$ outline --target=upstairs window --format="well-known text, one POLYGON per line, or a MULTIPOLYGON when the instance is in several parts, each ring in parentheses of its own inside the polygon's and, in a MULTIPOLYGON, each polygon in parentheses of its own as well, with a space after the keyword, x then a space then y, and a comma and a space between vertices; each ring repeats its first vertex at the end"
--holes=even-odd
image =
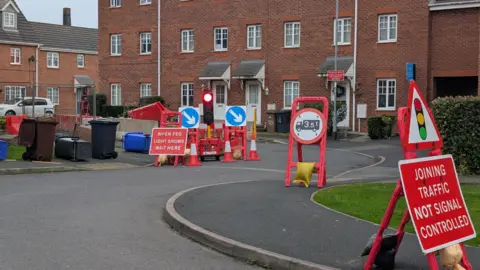
POLYGON ((379 16, 378 21, 378 38, 379 42, 396 42, 397 40, 397 15, 395 14, 392 14, 388 15, 383 15, 379 16))
POLYGON ((150 33, 141 33, 140 36, 140 53, 143 54, 151 54, 152 50, 152 43, 151 45, 152 39, 152 34, 150 33))
POLYGON ((214 28, 214 50, 217 51, 227 51, 228 49, 228 28, 224 27, 214 28))
POLYGON ((261 35, 262 25, 249 25, 247 29, 247 48, 250 49, 260 49, 262 45, 261 42, 261 35))
POLYGON ((194 30, 192 29, 188 29, 186 30, 182 30, 181 33, 181 39, 182 37, 181 44, 182 44, 181 47, 182 52, 193 52, 194 50, 194 30))
POLYGON ((10 51, 10 62, 11 64, 15 64, 19 65, 21 62, 21 50, 18 48, 11 48, 10 51))
POLYGON ((339 45, 346 45, 351 44, 351 18, 339 18, 337 23, 334 19, 334 37, 336 37, 338 46, 339 45))
POLYGON ((285 34, 284 41, 284 46, 287 48, 291 48, 300 47, 300 22, 287 22, 289 23, 285 23, 284 34, 285 34))
POLYGON ((143 5, 152 4, 152 0, 140 0, 140 5, 143 5))
POLYGON ((121 35, 117 34, 115 35, 111 35, 111 55, 113 56, 117 56, 121 55, 122 47, 122 42, 121 35))
POLYGON ((15 13, 9 12, 3 12, 3 26, 6 27, 11 28, 15 28, 16 24, 15 23, 15 13))
POLYGON ((83 54, 79 54, 78 56, 77 54, 77 67, 80 68, 84 68, 85 64, 85 56, 83 54))
POLYGON ((121 0, 110 0, 110 7, 121 7, 121 0))
POLYGON ((59 68, 59 53, 55 52, 48 52, 47 55, 47 67, 50 68, 59 68))

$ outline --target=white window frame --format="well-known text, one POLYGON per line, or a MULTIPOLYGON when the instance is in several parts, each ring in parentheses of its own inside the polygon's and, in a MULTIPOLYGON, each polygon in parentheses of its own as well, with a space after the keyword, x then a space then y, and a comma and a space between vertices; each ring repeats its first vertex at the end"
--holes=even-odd
POLYGON ((84 68, 85 66, 85 55, 81 54, 77 54, 77 67, 80 68, 84 68), (81 65, 80 63, 81 61, 81 65))
POLYGON ((262 25, 260 24, 256 24, 252 25, 248 25, 247 28, 247 48, 251 50, 256 50, 261 49, 262 45, 262 25), (250 43, 250 38, 252 38, 252 43, 250 43))
POLYGON ((147 5, 152 4, 152 0, 140 0, 140 5, 147 5))
POLYGON ((194 85, 193 83, 185 82, 186 83, 181 83, 181 106, 194 106, 194 104, 184 104, 184 102, 183 101, 185 96, 187 97, 187 103, 189 103, 190 96, 191 97, 193 97, 193 99, 192 103, 195 103, 195 96, 194 89, 194 85), (184 96, 184 91, 186 91, 186 96, 185 94, 184 96))
POLYGON ((119 83, 112 83, 110 86, 111 91, 110 95, 111 93, 110 105, 115 106, 121 106, 122 102, 121 84, 119 83), (114 90, 115 92, 115 100, 114 97, 114 90))
POLYGON ((284 81, 283 101, 283 108, 287 109, 291 109, 291 105, 292 105, 295 98, 299 96, 300 96, 300 86, 299 81, 296 81, 291 80, 287 81, 284 81), (292 89, 291 96, 291 104, 287 105, 285 102, 286 100, 285 96, 286 98, 287 85, 290 84, 291 84, 291 91, 292 89), (294 93, 295 87, 298 91, 298 93, 295 97, 294 93))
MULTIPOLYGON (((339 18, 338 21, 339 22, 339 26, 341 26, 340 33, 340 38, 337 42, 337 45, 350 45, 351 43, 351 38, 352 22, 352 18, 350 17, 347 17, 343 18, 339 18), (345 42, 345 32, 346 34, 345 27, 345 23, 348 22, 349 24, 348 34, 349 40, 345 42)), ((333 40, 334 44, 337 37, 338 32, 339 32, 337 28, 337 21, 338 20, 334 19, 334 38, 333 40)))
POLYGON ((10 101, 11 99, 18 98, 23 98, 26 94, 26 86, 5 86, 5 101, 10 101), (10 98, 9 96, 10 93, 10 98), (13 97, 12 95, 13 93, 13 97))
POLYGON ((3 27, 11 28, 15 28, 16 26, 16 14, 12 12, 5 12, 4 10, 3 15, 3 27))
POLYGON ((112 34, 110 37, 110 55, 113 56, 121 56, 122 54, 122 35, 120 34, 112 34))
POLYGON ((59 64, 60 60, 59 53, 57 52, 47 52, 47 68, 59 68, 59 64))
POLYGON ((228 27, 215 27, 214 30, 214 51, 228 51, 228 47, 229 43, 228 39, 229 39, 228 27), (217 48, 217 31, 221 32, 219 33, 221 42, 221 48, 217 48), (224 42, 226 39, 226 48, 223 48, 224 42))
POLYGON ((377 96, 376 105, 377 110, 388 111, 392 111, 396 110, 396 85, 397 87, 396 79, 390 78, 384 78, 380 79, 377 79, 377 83, 376 96, 377 96), (390 88, 390 82, 394 83, 393 93, 394 98, 393 105, 389 103, 389 96, 393 94, 389 92, 390 88), (379 101, 380 95, 385 95, 386 100, 385 103, 385 107, 379 107, 379 101), (380 94, 380 83, 381 81, 385 81, 385 93, 380 94))
POLYGON ((148 55, 152 54, 152 33, 150 32, 143 32, 139 34, 140 40, 140 54, 143 55, 148 55), (145 45, 145 49, 144 47, 145 45))
POLYGON ((285 22, 284 25, 284 47, 287 48, 298 48, 300 47, 301 35, 301 23, 297 21, 295 22, 285 22), (295 44, 295 26, 297 26, 298 24, 298 42, 299 43, 295 44), (289 25, 291 28, 291 34, 287 34, 287 29, 289 25), (290 37, 292 42, 289 46, 287 43, 287 41, 290 37))
POLYGON ((10 60, 10 64, 15 65, 20 65, 21 63, 21 49, 19 48, 10 48, 10 54, 11 58, 13 55, 13 62, 11 61, 10 60), (18 58, 18 63, 17 60, 17 56, 18 58))
POLYGON ((147 97, 152 96, 152 83, 140 83, 140 97, 147 97))
POLYGON ((123 1, 119 0, 110 0, 110 8, 117 8, 121 7, 122 3, 121 2, 123 1))
POLYGON ((194 52, 194 29, 185 29, 181 31, 181 51, 185 53, 190 53, 194 52))
POLYGON ((59 105, 59 88, 57 87, 48 87, 47 90, 47 98, 51 100, 51 102, 55 105, 59 105))
POLYGON ((398 37, 398 14, 383 14, 378 16, 378 29, 377 27, 378 34, 378 42, 381 43, 385 43, 396 42, 398 37), (387 35, 387 39, 383 40, 381 40, 381 19, 386 17, 387 21, 387 29, 386 27, 387 35), (396 27, 395 28, 395 36, 393 39, 391 36, 391 31, 389 31, 393 28, 392 26, 396 27), (395 18, 395 25, 392 25, 391 20, 391 18, 395 18))

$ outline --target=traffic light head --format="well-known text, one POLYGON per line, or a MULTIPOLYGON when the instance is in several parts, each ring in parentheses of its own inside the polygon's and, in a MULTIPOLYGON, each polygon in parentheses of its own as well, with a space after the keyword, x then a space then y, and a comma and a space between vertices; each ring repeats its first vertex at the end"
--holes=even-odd
POLYGON ((204 123, 208 125, 212 124, 214 121, 214 113, 213 98, 213 94, 211 90, 205 90, 203 93, 202 104, 203 102, 203 107, 204 123))

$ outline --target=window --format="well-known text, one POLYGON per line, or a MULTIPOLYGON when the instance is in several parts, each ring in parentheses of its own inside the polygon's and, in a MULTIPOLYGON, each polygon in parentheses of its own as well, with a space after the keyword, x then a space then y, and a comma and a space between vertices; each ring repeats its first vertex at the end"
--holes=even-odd
POLYGON ((116 35, 111 35, 111 55, 116 56, 117 56, 121 55, 122 47, 121 41, 122 43, 121 35, 119 34, 114 34, 116 35))
POLYGON ((9 12, 4 12, 3 15, 3 26, 5 27, 14 28, 15 26, 15 13, 9 12))
POLYGON ((377 82, 377 109, 384 110, 395 110, 396 87, 396 80, 394 79, 379 79, 377 82))
POLYGON ((50 68, 59 68, 59 53, 55 52, 48 52, 47 55, 47 67, 50 68))
POLYGON ((48 104, 46 100, 44 99, 39 98, 35 98, 34 101, 34 105, 37 106, 47 106, 48 104))
POLYGON ((152 4, 152 0, 140 0, 140 5, 143 5, 152 4))
POLYGON ((81 54, 77 55, 77 67, 82 68, 84 67, 85 63, 85 56, 81 54))
POLYGON ((59 103, 59 88, 55 87, 48 87, 47 90, 47 98, 50 99, 53 104, 58 105, 59 103))
POLYGON ((351 18, 339 18, 338 20, 338 25, 334 19, 334 38, 336 37, 338 46, 339 45, 347 45, 351 43, 351 18))
POLYGON ((110 0, 110 7, 121 7, 121 0, 110 0))
POLYGON ((182 30, 181 33, 181 39, 182 37, 181 43, 182 41, 181 50, 183 52, 193 52, 194 50, 194 31, 193 29, 189 29, 187 30, 182 30))
POLYGON ((13 64, 21 64, 21 50, 18 48, 11 48, 10 51, 10 63, 13 64))
POLYGON ((262 44, 261 43, 261 32, 262 26, 260 25, 249 25, 247 28, 247 48, 250 49, 260 49, 262 44))
POLYGON ((397 39, 397 16, 398 15, 395 14, 391 15, 383 15, 379 16, 378 23, 378 38, 379 42, 395 42, 397 39))
POLYGON ((147 97, 152 95, 152 84, 150 83, 141 83, 140 86, 140 97, 147 97))
POLYGON ((5 101, 8 102, 9 102, 15 99, 20 99, 24 97, 26 92, 26 87, 24 86, 6 86, 5 89, 5 101))
POLYGON ((299 96, 299 82, 297 81, 285 81, 284 84, 284 108, 291 108, 291 104, 293 103, 293 100, 299 96))
POLYGON ((152 43, 151 45, 152 39, 152 34, 150 33, 140 33, 140 53, 143 54, 151 54, 152 50, 152 43))
POLYGON ((285 30, 285 35, 284 46, 288 48, 297 47, 301 46, 300 45, 300 22, 287 22, 289 23, 285 23, 285 27, 284 32, 285 30))
POLYGON ((121 85, 119 84, 111 84, 111 105, 116 106, 120 106, 121 104, 121 85))
POLYGON ((182 106, 194 106, 194 98, 193 83, 183 83, 181 84, 181 88, 182 102, 181 100, 182 106))
POLYGON ((217 51, 224 51, 228 50, 228 28, 224 27, 220 27, 222 28, 215 28, 214 31, 214 50, 217 51))

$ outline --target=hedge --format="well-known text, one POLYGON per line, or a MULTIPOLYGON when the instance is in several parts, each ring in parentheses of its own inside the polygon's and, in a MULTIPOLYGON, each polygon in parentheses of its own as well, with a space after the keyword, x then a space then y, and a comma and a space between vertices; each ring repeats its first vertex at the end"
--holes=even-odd
POLYGON ((128 117, 128 111, 129 111, 138 107, 134 106, 118 106, 106 105, 102 105, 100 108, 98 115, 102 117, 128 117))
POLYGON ((140 107, 160 101, 159 102, 163 105, 165 105, 165 101, 163 97, 159 96, 147 96, 149 97, 144 97, 140 98, 139 103, 139 107, 140 107))
POLYGON ((457 170, 460 174, 480 174, 480 153, 479 149, 480 141, 480 97, 448 97, 444 98, 439 98, 433 101, 432 112, 434 115, 439 131, 443 138, 444 142, 443 152, 453 155, 456 164, 457 170))
POLYGON ((377 139, 381 139, 390 138, 392 135, 393 128, 396 123, 396 117, 392 116, 388 116, 384 115, 385 116, 377 116, 368 118, 368 133, 369 137, 373 140, 377 139))
MULTIPOLYGON (((345 105, 341 101, 337 101, 337 124, 345 120, 346 116, 346 110, 343 106, 345 105)), ((330 101, 328 114, 329 114, 328 120, 327 133, 330 134, 333 130, 333 116, 332 118, 333 112, 333 101, 330 101)), ((314 108, 320 111, 321 112, 323 112, 323 105, 322 101, 317 103, 307 103, 303 106, 306 108, 314 108)))
MULTIPOLYGON (((107 102, 107 98, 105 94, 101 93, 96 93, 96 114, 99 115, 100 110, 101 106, 106 104, 107 102)), ((93 114, 93 94, 89 94, 87 98, 88 102, 89 110, 90 114, 94 115, 93 114)))

